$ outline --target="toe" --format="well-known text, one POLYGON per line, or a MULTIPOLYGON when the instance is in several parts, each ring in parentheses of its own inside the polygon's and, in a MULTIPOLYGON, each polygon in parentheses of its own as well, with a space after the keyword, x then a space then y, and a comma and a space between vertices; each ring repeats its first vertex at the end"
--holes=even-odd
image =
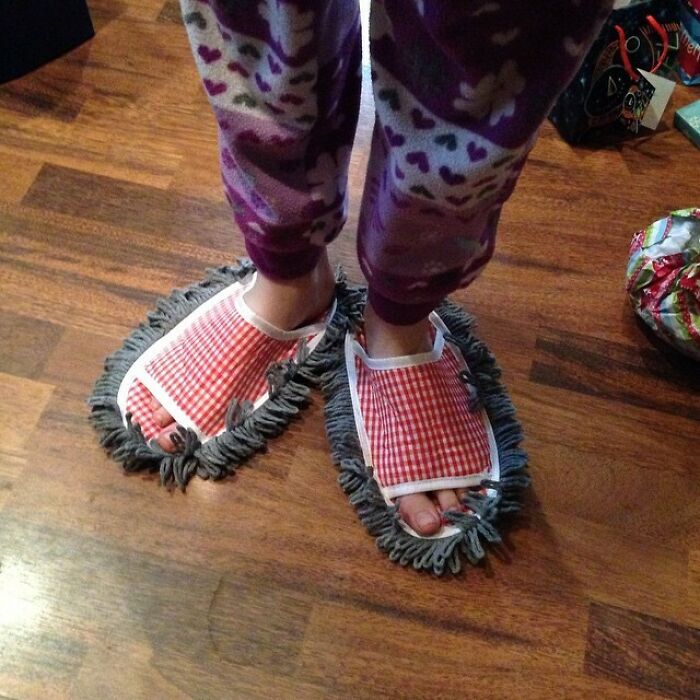
POLYGON ((440 508, 444 512, 449 510, 456 511, 461 510, 461 503, 455 490, 449 489, 451 490, 439 490, 434 493, 435 497, 440 508))
POLYGON ((441 519, 433 501, 424 493, 407 495, 400 499, 399 511, 404 521, 420 535, 428 536, 437 533, 441 527, 441 519))
POLYGON ((164 408, 161 407, 153 412, 153 417, 155 421, 160 427, 164 428, 175 422, 173 418, 164 408))
POLYGON ((150 410, 154 412, 160 408, 161 408, 161 404, 160 403, 155 397, 151 395, 149 403, 149 406, 150 410))
POLYGON ((173 424, 159 433, 155 439, 160 447, 167 452, 173 453, 178 451, 178 445, 173 441, 172 436, 177 433, 177 425, 173 424))

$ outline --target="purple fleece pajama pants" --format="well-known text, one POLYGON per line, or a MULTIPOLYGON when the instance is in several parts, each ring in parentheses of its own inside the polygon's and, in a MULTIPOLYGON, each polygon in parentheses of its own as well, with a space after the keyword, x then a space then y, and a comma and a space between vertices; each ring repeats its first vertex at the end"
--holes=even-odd
MULTIPOLYGON (((560 91, 568 84, 611 6, 612 0, 373 0, 370 23, 372 75, 376 120, 358 230, 358 254, 375 311, 390 323, 407 324, 420 320, 447 294, 472 282, 492 255, 501 207, 511 194, 540 126, 560 91)), ((199 71, 219 125, 222 175, 226 193, 252 259, 262 273, 275 279, 299 277, 314 267, 324 247, 339 234, 347 215, 347 169, 358 115, 361 79, 361 35, 357 0, 181 0, 184 18, 199 71)))

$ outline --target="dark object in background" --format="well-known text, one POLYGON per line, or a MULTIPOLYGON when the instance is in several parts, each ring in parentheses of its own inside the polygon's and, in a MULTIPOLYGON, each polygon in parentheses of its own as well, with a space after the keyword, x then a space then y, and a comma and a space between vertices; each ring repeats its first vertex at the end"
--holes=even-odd
POLYGON ((85 0, 2 0, 2 20, 0 24, 0 84, 19 77, 73 49, 94 36, 93 26, 85 0))
POLYGON ((700 85, 700 0, 680 0, 680 24, 681 22, 679 61, 679 75, 683 83, 687 85, 700 85))
POLYGON ((628 129, 631 113, 645 106, 636 104, 645 100, 646 81, 631 77, 640 69, 664 75, 671 74, 678 47, 678 8, 675 2, 664 0, 650 0, 613 11, 587 55, 575 78, 558 99, 549 117, 565 140, 574 143, 618 139, 631 135, 628 129), (662 58, 662 64, 654 71, 662 58))

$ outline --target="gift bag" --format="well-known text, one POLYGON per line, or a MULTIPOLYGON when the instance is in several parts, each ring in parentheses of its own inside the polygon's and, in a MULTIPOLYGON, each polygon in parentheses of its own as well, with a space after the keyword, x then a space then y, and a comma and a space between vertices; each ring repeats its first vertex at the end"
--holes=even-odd
POLYGON ((700 0, 680 0, 680 44, 678 64, 680 78, 687 85, 700 85, 700 0))
POLYGON ((630 3, 613 11, 590 49, 573 81, 560 96, 549 116, 552 122, 564 138, 571 143, 620 138, 631 132, 637 132, 655 93, 655 86, 648 78, 648 74, 667 75, 673 71, 678 45, 678 5, 672 0, 649 0, 630 3), (646 77, 639 71, 647 71, 646 77))

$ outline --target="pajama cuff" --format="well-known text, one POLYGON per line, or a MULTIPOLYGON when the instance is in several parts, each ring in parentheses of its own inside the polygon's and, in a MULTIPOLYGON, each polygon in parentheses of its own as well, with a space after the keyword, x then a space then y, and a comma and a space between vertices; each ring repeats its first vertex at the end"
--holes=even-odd
POLYGON ((433 301, 414 304, 405 304, 396 302, 380 294, 370 286, 368 293, 368 300, 374 310, 381 319, 386 322, 395 325, 410 325, 418 322, 427 317, 440 303, 441 299, 433 301))
POLYGON ((264 276, 274 280, 288 280, 304 276, 313 270, 316 266, 324 249, 317 246, 311 246, 299 251, 274 252, 257 246, 246 239, 245 243, 248 254, 256 267, 264 276))

